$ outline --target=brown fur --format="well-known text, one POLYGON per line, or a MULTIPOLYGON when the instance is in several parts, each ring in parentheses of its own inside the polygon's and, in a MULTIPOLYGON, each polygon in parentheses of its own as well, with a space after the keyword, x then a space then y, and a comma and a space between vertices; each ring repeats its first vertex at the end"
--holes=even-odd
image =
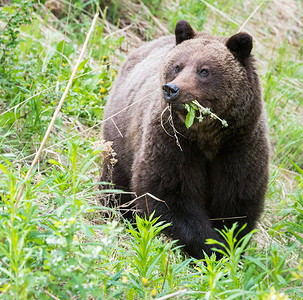
POLYGON ((247 223, 246 229, 242 232, 241 236, 253 228, 262 211, 268 176, 268 157, 269 151, 266 120, 258 77, 255 71, 250 53, 253 41, 249 35, 241 33, 229 38, 218 38, 202 33, 196 33, 186 21, 180 21, 176 27, 176 35, 162 38, 146 44, 130 54, 123 66, 113 88, 105 110, 105 119, 125 109, 106 123, 104 127, 104 138, 112 142, 118 160, 113 173, 113 181, 118 187, 128 191, 134 191, 138 196, 149 193, 164 201, 158 201, 150 197, 144 197, 136 201, 136 208, 148 214, 155 210, 155 215, 172 224, 168 232, 183 245, 189 254, 198 258, 203 257, 202 249, 208 254, 212 253, 212 245, 204 244, 207 238, 221 239, 215 228, 222 229, 224 225, 231 227, 232 223, 237 221, 240 226, 247 223), (187 130, 184 124, 186 113, 183 105, 195 99, 227 122, 228 128, 223 127, 219 121, 206 117, 201 124, 197 121, 187 130), (167 105, 162 89, 162 85, 170 83, 178 87, 179 93, 174 99, 167 99, 171 106, 172 119, 182 151, 177 145, 172 126, 168 123, 169 111, 163 112, 163 122, 161 126, 161 114, 167 105), (198 72, 205 68, 210 72, 203 78, 198 72), (211 220, 219 218, 223 220, 211 220))

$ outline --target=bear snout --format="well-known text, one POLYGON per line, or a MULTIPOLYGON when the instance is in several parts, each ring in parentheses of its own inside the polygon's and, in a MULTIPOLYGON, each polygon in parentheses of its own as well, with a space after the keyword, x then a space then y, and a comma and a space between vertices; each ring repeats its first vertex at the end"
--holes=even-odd
POLYGON ((179 87, 175 84, 171 83, 168 83, 162 86, 164 98, 170 103, 177 97, 180 91, 179 87))

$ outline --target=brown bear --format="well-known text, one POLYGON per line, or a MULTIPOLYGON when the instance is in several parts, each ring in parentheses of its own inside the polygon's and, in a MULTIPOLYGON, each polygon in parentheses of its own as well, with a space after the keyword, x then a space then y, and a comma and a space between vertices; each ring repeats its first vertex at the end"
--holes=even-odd
MULTIPOLYGON (((139 197, 129 206, 146 215, 155 212, 154 216, 172 225, 168 227, 168 233, 182 245, 187 253, 196 258, 204 258, 203 250, 210 256, 213 246, 204 242, 209 238, 223 241, 216 229, 229 228, 237 221, 240 228, 247 223, 239 238, 253 229, 262 211, 268 181, 269 147, 265 111, 258 77, 251 52, 253 44, 251 35, 244 33, 239 33, 229 37, 214 37, 194 30, 187 21, 182 20, 177 23, 174 36, 163 37, 148 43, 131 52, 121 69, 113 87, 105 109, 103 134, 106 141, 112 141, 117 161, 112 174, 113 183, 124 190, 133 192, 139 197), (222 126, 218 119, 207 116, 200 122, 196 119, 188 129, 185 125, 187 111, 184 106, 195 100, 228 123, 228 127, 222 126)), ((130 199, 122 197, 122 205, 130 199)), ((106 167, 103 173, 103 179, 107 178, 106 167)))

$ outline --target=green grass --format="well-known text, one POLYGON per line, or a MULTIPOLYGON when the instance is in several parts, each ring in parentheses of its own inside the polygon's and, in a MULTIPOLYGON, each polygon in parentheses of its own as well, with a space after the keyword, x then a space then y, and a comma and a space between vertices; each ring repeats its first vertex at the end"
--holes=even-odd
POLYGON ((73 0, 69 10, 67 1, 62 5, 58 19, 45 9, 45 0, 39 4, 24 0, 13 1, 14 6, 0 6, 0 56, 3 60, 0 69, 0 299, 149 299, 169 296, 175 299, 302 299, 303 263, 302 241, 303 215, 303 108, 302 77, 303 73, 301 28, 297 24, 303 13, 299 0, 286 7, 278 1, 266 2, 251 16, 258 4, 254 1, 178 1, 143 1, 141 5, 132 1, 106 1, 100 18, 91 38, 85 56, 43 152, 20 200, 16 205, 16 199, 27 172, 49 124, 50 120, 67 84, 96 10, 96 1, 73 0), (108 144, 101 143, 101 132, 103 109, 119 66, 129 50, 138 44, 140 37, 149 40, 163 34, 166 27, 172 34, 176 21, 183 18, 189 20, 197 29, 220 35, 229 35, 236 32, 250 15, 251 17, 245 28, 255 37, 255 54, 263 84, 272 148, 271 174, 264 213, 255 234, 246 236, 244 244, 238 246, 232 230, 222 233, 230 246, 222 260, 216 261, 214 256, 201 261, 186 257, 174 241, 168 239, 160 233, 166 225, 137 217, 137 231, 112 210, 101 205, 114 190, 99 190, 100 167, 105 153, 110 152, 108 144), (11 15, 15 15, 14 21, 7 25, 11 15), (243 248, 250 238, 250 244, 243 248))

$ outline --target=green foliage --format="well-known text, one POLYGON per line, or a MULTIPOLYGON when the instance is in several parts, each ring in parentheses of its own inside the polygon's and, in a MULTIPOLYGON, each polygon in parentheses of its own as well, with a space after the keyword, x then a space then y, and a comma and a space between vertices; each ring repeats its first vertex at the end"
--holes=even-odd
MULTIPOLYGON (((299 193, 297 199, 291 207, 292 217, 292 219, 286 220, 282 225, 284 228, 285 226, 286 234, 289 234, 295 238, 299 243, 298 245, 303 245, 303 199, 302 194, 299 193)), ((300 256, 302 257, 303 256, 302 252, 300 252, 300 256)))
MULTIPOLYGON (((49 123, 50 118, 65 89, 66 83, 72 73, 73 62, 77 56, 77 48, 70 42, 54 39, 44 40, 40 21, 34 20, 30 26, 21 26, 24 37, 14 52, 14 59, 4 72, 6 76, 0 78, 0 96, 5 108, 0 114, 0 134, 5 137, 1 142, 4 148, 22 150, 24 154, 29 151, 35 141, 34 137, 41 140, 49 123)), ((89 46, 103 51, 93 58, 99 60, 99 64, 92 64, 88 58, 81 63, 69 94, 64 103, 62 111, 72 124, 77 118, 85 125, 93 125, 102 118, 104 105, 112 82, 116 75, 116 67, 111 64, 110 55, 121 45, 122 39, 107 39, 103 43, 103 23, 97 27, 89 46)), ((57 120, 55 126, 57 131, 62 127, 62 120, 57 120)), ((57 138, 53 136, 56 143, 57 138)))
MULTIPOLYGON (((206 5, 199 0, 181 0, 177 2, 171 2, 165 16, 167 20, 169 30, 173 33, 175 28, 175 25, 179 20, 184 19, 188 21, 195 28, 199 30, 203 30, 204 24, 206 22, 207 16, 209 12, 206 8, 206 5)), ((207 2, 211 3, 215 1, 212 0, 207 2)))
POLYGON ((224 230, 220 233, 227 243, 228 247, 218 242, 211 240, 207 241, 211 244, 216 243, 226 250, 217 250, 226 255, 219 262, 215 260, 215 256, 210 257, 206 256, 203 264, 196 267, 203 279, 198 290, 206 290, 205 299, 273 299, 267 298, 270 294, 274 296, 279 294, 275 291, 284 290, 284 293, 281 292, 278 299, 288 299, 286 294, 291 293, 295 299, 299 299, 303 295, 300 289, 300 280, 294 280, 294 274, 300 278, 301 265, 289 269, 285 268, 287 258, 292 250, 290 248, 288 253, 282 253, 274 243, 267 251, 267 253, 260 253, 252 247, 246 248, 248 243, 254 233, 250 233, 238 241, 237 236, 242 229, 235 235, 236 224, 229 230, 224 230), (285 290, 285 286, 292 286, 292 288, 285 290), (273 284, 272 288, 269 287, 273 284))
POLYGON ((171 247, 176 243, 174 241, 169 243, 164 241, 160 238, 155 237, 165 228, 170 225, 160 222, 157 223, 157 219, 153 219, 153 214, 147 219, 142 219, 138 216, 136 216, 136 229, 130 223, 128 231, 131 234, 132 238, 129 242, 130 248, 129 257, 130 261, 128 262, 133 271, 128 274, 129 280, 128 289, 126 293, 127 299, 131 299, 135 295, 145 299, 151 298, 152 293, 161 293, 166 285, 167 290, 173 291, 173 288, 177 286, 180 279, 177 272, 183 269, 189 264, 190 260, 180 261, 170 268, 169 264, 171 259, 170 253, 175 249, 171 247))
MULTIPOLYGON (((131 245, 134 252, 134 256, 133 264, 137 271, 139 275, 143 278, 151 279, 157 263, 161 256, 157 251, 151 253, 154 249, 153 240, 156 235, 166 227, 169 225, 165 225, 161 222, 156 223, 157 219, 153 219, 153 215, 151 215, 149 219, 141 219, 137 214, 136 219, 136 223, 138 231, 131 226, 131 223, 129 231, 134 238, 134 241, 131 241, 131 245)), ((164 253, 168 251, 167 247, 163 247, 163 249, 157 249, 164 253)))
POLYGON ((89 204, 83 196, 83 189, 87 194, 96 195, 91 178, 84 176, 97 158, 98 149, 93 152, 79 164, 78 159, 79 145, 70 142, 68 152, 69 161, 65 168, 65 182, 58 182, 57 177, 43 176, 35 186, 28 185, 26 193, 21 202, 16 207, 16 197, 20 188, 20 174, 13 173, 9 170, 10 164, 0 165, 2 173, 1 180, 1 224, 0 235, 1 239, 0 250, 0 270, 2 274, 0 282, 1 292, 4 297, 17 299, 21 298, 28 299, 32 297, 43 299, 50 293, 66 298, 78 294, 83 298, 94 293, 90 284, 99 282, 105 275, 102 270, 97 274, 88 271, 101 261, 109 264, 108 272, 115 268, 109 258, 115 251, 117 235, 121 230, 115 222, 99 225, 95 225, 87 221, 87 214, 93 211, 97 211, 103 208, 89 204), (64 201, 60 206, 54 205, 53 201, 60 203, 60 192, 56 193, 56 190, 60 190, 64 184, 64 201), (102 237, 99 241, 95 239, 96 232, 102 230, 102 237), (54 195, 49 195, 49 191, 53 191, 54 195), (40 199, 38 203, 36 199, 40 199))
POLYGON ((0 11, 0 21, 6 22, 6 24, 0 35, 0 71, 1 73, 5 71, 5 67, 9 67, 10 63, 11 63, 10 59, 14 52, 14 48, 18 45, 19 41, 20 26, 23 24, 28 24, 31 22, 32 0, 23 0, 19 1, 13 0, 11 6, 7 6, 3 7, 0 11))
POLYGON ((301 116, 300 109, 303 103, 302 88, 296 84, 298 78, 302 77, 303 71, 303 64, 297 62, 295 57, 289 57, 287 50, 287 44, 282 44, 278 50, 278 57, 272 58, 269 64, 267 72, 264 78, 265 88, 264 95, 270 120, 269 125, 272 132, 274 146, 275 148, 273 160, 275 164, 290 167, 289 160, 295 161, 299 166, 303 163, 301 154, 302 150, 301 138, 303 134, 303 128, 301 125, 301 116))
POLYGON ((226 120, 223 120, 214 113, 208 108, 203 107, 196 99, 188 104, 184 105, 186 109, 188 112, 186 116, 185 124, 187 128, 191 127, 194 122, 195 118, 197 118, 199 122, 203 122, 203 117, 208 116, 212 119, 216 119, 221 122, 222 126, 227 127, 228 127, 226 120), (200 113, 198 114, 200 115, 196 116, 196 112, 200 113))
MULTIPOLYGON (((224 35, 238 30, 237 22, 242 24, 254 9, 248 9, 250 1, 207 1, 208 5, 196 0, 174 2, 142 0, 149 13, 137 2, 105 1, 100 4, 102 9, 106 6, 90 40, 85 58, 80 66, 44 151, 30 179, 26 183, 26 191, 17 205, 16 200, 35 151, 39 146, 57 104, 62 95, 90 25, 92 16, 98 9, 98 1, 88 0, 65 1, 60 14, 55 18, 45 11, 44 1, 14 0, 0 7, 0 166, 0 299, 148 299, 166 297, 181 299, 302 299, 303 262, 302 257, 303 184, 302 133, 302 47, 290 48, 286 42, 273 46, 271 59, 256 52, 257 59, 268 63, 262 76, 266 106, 269 117, 269 127, 273 145, 273 160, 264 218, 254 240, 251 233, 237 241, 236 225, 221 232, 222 237, 226 240, 228 247, 215 241, 208 241, 217 245, 224 257, 217 262, 214 255, 199 261, 185 256, 177 244, 160 234, 168 225, 151 218, 136 218, 135 226, 122 221, 109 220, 104 217, 110 209, 99 204, 109 191, 99 190, 99 168, 107 148, 100 140, 100 128, 105 104, 120 61, 123 56, 124 39, 117 28, 109 34, 110 22, 121 27, 128 23, 138 29, 149 24, 144 38, 151 39, 157 32, 157 20, 172 33, 178 20, 185 19, 201 31, 207 19, 212 31, 224 35), (228 23, 223 23, 224 16, 228 16, 228 23), (140 11, 130 11, 136 7, 140 7, 140 11)), ((187 124, 189 128, 197 112, 202 118, 204 111, 191 104, 187 124)), ((256 23, 256 32, 260 30, 268 38, 272 37, 256 23)))

